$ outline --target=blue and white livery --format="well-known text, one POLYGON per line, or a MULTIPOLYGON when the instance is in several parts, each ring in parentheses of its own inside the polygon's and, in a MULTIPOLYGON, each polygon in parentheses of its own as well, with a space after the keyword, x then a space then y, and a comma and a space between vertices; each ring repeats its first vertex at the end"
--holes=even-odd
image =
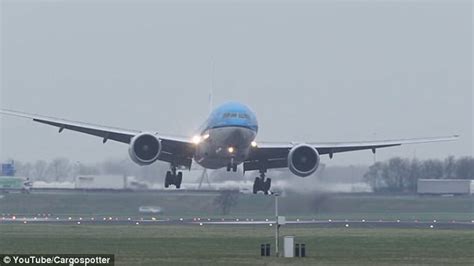
POLYGON ((2 114, 11 115, 29 118, 36 122, 58 127, 60 132, 66 129, 100 137, 104 143, 110 140, 128 144, 130 159, 140 165, 149 165, 158 160, 170 163, 170 170, 166 173, 165 187, 173 186, 180 188, 182 180, 182 172, 176 169, 183 168, 190 169, 193 161, 208 169, 214 169, 225 168, 229 171, 237 171, 237 166, 242 165, 244 171, 259 171, 260 175, 254 179, 253 193, 261 191, 266 194, 270 193, 271 179, 264 176, 268 169, 279 168, 288 168, 294 174, 301 177, 305 177, 314 173, 318 168, 321 155, 328 155, 332 160, 334 153, 362 150, 371 150, 374 154, 376 149, 407 144, 457 140, 457 135, 445 137, 375 141, 353 142, 313 143, 300 143, 289 142, 283 143, 268 143, 256 141, 259 126, 254 112, 247 106, 237 102, 228 102, 214 109, 195 136, 187 137, 163 136, 156 132, 147 132, 109 127, 25 113, 9 110, 0 110, 2 114))

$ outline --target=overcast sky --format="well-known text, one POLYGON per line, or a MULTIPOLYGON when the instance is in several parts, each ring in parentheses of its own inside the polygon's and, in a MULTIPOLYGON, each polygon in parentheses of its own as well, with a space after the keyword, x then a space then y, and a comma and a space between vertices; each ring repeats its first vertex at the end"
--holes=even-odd
MULTIPOLYGON (((208 114, 208 94, 214 79, 214 105, 235 99, 250 106, 257 113, 260 129, 258 139, 269 141, 341 141, 439 136, 461 133, 462 139, 456 143, 425 144, 379 150, 376 159, 381 160, 396 156, 424 158, 443 158, 449 155, 461 156, 473 154, 472 19, 472 1, 280 1, 276 4, 268 1, 1 1, 1 107, 69 119, 141 130, 149 129, 168 134, 192 135, 208 114)), ((90 162, 127 156, 127 145, 110 142, 104 145, 101 139, 68 131, 58 134, 57 129, 19 118, 1 117, 0 162, 9 158, 27 161, 65 156, 75 161, 90 162)), ((322 162, 332 164, 369 164, 374 161, 370 151, 336 154, 331 163, 326 156, 322 162)))

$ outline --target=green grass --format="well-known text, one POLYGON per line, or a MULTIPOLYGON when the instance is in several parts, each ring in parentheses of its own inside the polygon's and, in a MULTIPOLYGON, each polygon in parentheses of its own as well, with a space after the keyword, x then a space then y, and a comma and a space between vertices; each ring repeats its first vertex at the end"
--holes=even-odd
POLYGON ((27 225, 0 224, 0 253, 113 253, 116 257, 116 265, 290 265, 348 265, 445 265, 449 264, 466 265, 474 265, 474 230, 395 229, 361 229, 347 228, 333 229, 282 227, 282 235, 296 235, 296 242, 306 243, 308 257, 290 259, 270 257, 265 259, 259 256, 259 243, 273 243, 273 228, 266 226, 193 226, 152 225, 148 226, 105 225, 27 225))
MULTIPOLYGON (((163 207, 165 211, 164 216, 171 218, 209 217, 214 218, 224 217, 255 218, 270 218, 274 216, 274 202, 273 197, 258 195, 240 195, 237 205, 232 208, 230 214, 223 216, 220 209, 213 202, 216 195, 182 195, 165 194, 157 192, 143 193, 135 193, 131 192, 119 193, 106 192, 102 193, 73 192, 60 194, 6 194, 0 201, 0 214, 33 215, 40 213, 49 213, 56 216, 103 216, 138 217, 142 216, 138 211, 139 206, 148 205, 154 205, 163 207)), ((290 218, 343 219, 391 219, 412 220, 416 219, 425 220, 474 220, 474 197, 470 196, 454 197, 437 197, 410 195, 383 195, 331 194, 321 195, 290 195, 280 198, 280 213, 290 218)))

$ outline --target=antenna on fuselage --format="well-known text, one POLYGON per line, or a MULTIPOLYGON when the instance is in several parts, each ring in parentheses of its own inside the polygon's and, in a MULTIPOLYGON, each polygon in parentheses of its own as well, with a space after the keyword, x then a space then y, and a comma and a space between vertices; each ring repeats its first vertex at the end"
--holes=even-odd
POLYGON ((209 104, 209 115, 212 111, 213 107, 213 99, 214 81, 214 72, 215 70, 214 65, 214 61, 211 61, 211 83, 209 95, 209 100, 208 98, 209 104))
POLYGON ((209 115, 212 111, 213 107, 213 101, 212 88, 209 94, 209 115))
MULTIPOLYGON (((210 89, 208 99, 209 109, 208 111, 210 115, 213 109, 213 99, 214 79, 214 61, 211 61, 211 68, 210 85, 210 89)), ((206 168, 203 168, 202 174, 201 175, 199 179, 199 182, 198 189, 201 189, 204 178, 207 182, 210 189, 211 187, 211 183, 209 177, 209 175, 206 168)))

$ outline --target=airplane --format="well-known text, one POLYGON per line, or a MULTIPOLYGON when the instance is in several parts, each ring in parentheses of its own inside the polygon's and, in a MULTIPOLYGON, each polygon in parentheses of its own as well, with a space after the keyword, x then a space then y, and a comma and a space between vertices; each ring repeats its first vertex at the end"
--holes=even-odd
POLYGON ((277 168, 288 168, 295 176, 306 177, 314 173, 319 167, 321 155, 328 155, 331 160, 335 153, 363 150, 371 150, 375 155, 376 149, 408 144, 458 140, 458 135, 442 137, 407 139, 376 141, 344 142, 311 142, 305 143, 283 142, 279 143, 257 142, 258 124, 255 113, 247 106, 238 102, 227 102, 214 109, 194 137, 164 136, 156 132, 123 129, 44 116, 9 110, 0 110, 0 114, 10 115, 28 118, 34 121, 59 128, 59 133, 66 129, 100 137, 104 143, 110 140, 127 144, 130 159, 139 165, 149 165, 158 160, 169 163, 171 169, 166 172, 164 187, 167 188, 172 185, 180 189, 183 175, 179 169, 190 169, 193 161, 207 169, 217 169, 224 168, 228 171, 236 172, 239 165, 243 165, 243 172, 252 171, 259 171, 259 175, 255 179, 253 185, 253 193, 263 192, 265 194, 271 194, 271 178, 266 177, 267 170, 277 168))

